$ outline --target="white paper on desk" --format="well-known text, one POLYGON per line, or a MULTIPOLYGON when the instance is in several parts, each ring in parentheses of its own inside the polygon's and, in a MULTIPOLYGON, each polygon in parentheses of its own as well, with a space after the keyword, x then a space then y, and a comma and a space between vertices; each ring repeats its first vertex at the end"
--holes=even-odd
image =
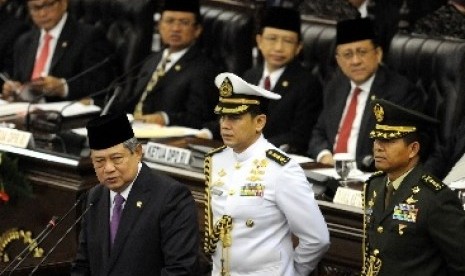
POLYGON ((20 102, 10 103, 6 102, 8 103, 2 103, 0 109, 0 116, 7 116, 19 114, 23 113, 24 114, 26 112, 28 104, 27 102, 20 102))
POLYGON ((185 127, 177 126, 163 126, 156 124, 152 124, 139 122, 135 121, 132 125, 133 130, 136 138, 143 138, 147 139, 152 138, 162 138, 181 137, 197 135, 200 130, 185 127))
MULTIPOLYGON (((311 169, 312 173, 315 173, 334 178, 335 179, 340 179, 340 177, 337 173, 335 169, 336 168, 322 168, 320 169, 311 169)), ((353 170, 349 173, 348 178, 353 179, 359 180, 364 182, 365 181, 371 176, 371 173, 361 172, 363 171, 357 170, 353 170)))
POLYGON ((100 112, 101 108, 95 105, 87 105, 77 102, 72 103, 71 101, 63 101, 61 102, 45 103, 37 104, 33 105, 34 108, 46 111, 56 111, 61 113, 64 117, 68 117, 87 114, 95 113, 100 112))

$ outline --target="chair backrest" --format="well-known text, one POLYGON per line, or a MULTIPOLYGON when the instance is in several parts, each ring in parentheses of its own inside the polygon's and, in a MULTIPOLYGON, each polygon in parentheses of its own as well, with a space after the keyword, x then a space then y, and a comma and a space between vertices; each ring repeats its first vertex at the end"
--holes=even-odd
POLYGON ((409 34, 397 34, 392 40, 389 52, 386 61, 388 66, 403 75, 409 79, 425 92, 427 108, 425 112, 429 115, 436 117, 441 123, 439 131, 439 137, 441 140, 446 139, 452 135, 456 127, 464 115, 465 83, 465 40, 458 40, 435 38, 421 36, 409 34))
POLYGON ((308 17, 302 17, 302 34, 303 50, 302 57, 304 66, 308 67, 314 76, 323 84, 334 71, 337 67, 337 65, 334 57, 335 51, 336 21, 325 20, 308 17))
MULTIPOLYGON (((154 21, 155 5, 153 0, 140 0, 136 1, 128 0, 70 0, 70 13, 74 15, 79 21, 92 25, 100 29, 106 34, 107 38, 113 46, 116 53, 118 65, 118 75, 134 71, 134 72, 127 75, 126 80, 134 77, 138 70, 133 67, 146 57, 150 52, 155 22, 154 21)), ((129 86, 133 83, 129 81, 129 86)))
POLYGON ((210 4, 205 4, 201 6, 201 12, 203 19, 203 33, 200 39, 200 42, 207 56, 211 57, 212 59, 222 70, 231 72, 236 74, 241 75, 248 69, 252 67, 253 62, 252 51, 254 44, 254 22, 251 10, 243 9, 237 9, 221 7, 210 4))

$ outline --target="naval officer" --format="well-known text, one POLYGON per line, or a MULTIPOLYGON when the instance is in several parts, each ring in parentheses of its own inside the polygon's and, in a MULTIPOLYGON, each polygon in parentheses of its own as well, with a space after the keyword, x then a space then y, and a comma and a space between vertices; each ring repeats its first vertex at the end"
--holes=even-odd
POLYGON ((219 102, 215 108, 215 113, 219 115, 220 131, 224 146, 207 154, 205 165, 207 201, 206 208, 206 226, 205 249, 207 253, 212 255, 213 265, 212 275, 251 276, 279 275, 292 276, 296 275, 307 276, 314 270, 329 246, 329 234, 325 220, 315 200, 311 185, 307 180, 301 166, 266 140, 262 134, 267 118, 265 108, 268 100, 280 100, 280 95, 248 83, 232 73, 221 73, 214 79, 220 93, 219 102), (297 247, 293 248, 292 233, 299 240, 297 247))

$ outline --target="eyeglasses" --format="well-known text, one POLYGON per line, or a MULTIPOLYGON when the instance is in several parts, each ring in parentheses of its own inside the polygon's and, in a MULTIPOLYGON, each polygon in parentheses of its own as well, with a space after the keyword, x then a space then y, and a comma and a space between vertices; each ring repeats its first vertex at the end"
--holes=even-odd
POLYGON ((274 45, 278 43, 280 41, 282 41, 283 45, 287 47, 295 46, 298 42, 298 41, 292 38, 276 36, 274 35, 267 35, 262 37, 265 43, 272 45, 274 45))
POLYGON ((184 19, 168 18, 165 18, 161 19, 161 21, 162 23, 167 25, 167 26, 171 27, 177 24, 182 27, 185 28, 195 25, 195 24, 196 23, 189 19, 184 19))
POLYGON ((376 50, 376 48, 368 49, 363 48, 359 48, 354 51, 349 50, 342 53, 337 53, 336 55, 341 57, 346 60, 350 60, 351 59, 355 56, 362 59, 366 57, 368 54, 374 50, 376 50))
POLYGON ((52 1, 43 3, 42 5, 28 5, 28 8, 30 12, 35 14, 41 12, 39 11, 44 11, 48 12, 49 11, 53 8, 55 4, 59 2, 61 0, 54 0, 52 1))
POLYGON ((92 163, 94 168, 98 169, 102 168, 106 166, 107 162, 110 162, 115 166, 121 165, 126 162, 127 156, 120 154, 116 154, 111 156, 110 157, 108 161, 107 158, 101 157, 94 158, 92 159, 92 163))

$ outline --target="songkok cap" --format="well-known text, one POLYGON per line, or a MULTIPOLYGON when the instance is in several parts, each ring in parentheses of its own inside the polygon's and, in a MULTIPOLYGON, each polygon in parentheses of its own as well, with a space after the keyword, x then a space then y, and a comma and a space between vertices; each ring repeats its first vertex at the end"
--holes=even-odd
POLYGON ((199 0, 165 0, 164 6, 162 7, 162 11, 173 11, 190 12, 196 14, 200 14, 199 0))
POLYGON ((276 100, 281 99, 280 95, 269 91, 257 86, 248 83, 238 76, 232 73, 225 72, 216 76, 215 80, 215 84, 219 89, 219 102, 214 110, 215 114, 242 114, 248 111, 252 105, 260 106, 261 102, 267 99, 276 100))
POLYGON ((300 16, 299 12, 293 9, 275 6, 274 6, 267 9, 264 16, 262 20, 262 28, 268 27, 286 30, 292 31, 300 34, 301 30, 301 23, 300 16))
POLYGON ((376 38, 373 21, 368 18, 359 18, 355 19, 352 19, 340 21, 337 24, 336 44, 338 45, 358 41, 369 39, 376 40, 376 38))
POLYGON ((90 149, 98 150, 110 148, 119 144, 135 136, 127 116, 122 113, 120 114, 113 114, 103 115, 89 121, 86 126, 90 149))
POLYGON ((394 139, 401 138, 410 133, 427 131, 433 129, 440 121, 416 111, 399 106, 389 101, 381 99, 377 99, 372 102, 372 107, 376 122, 375 128, 369 134, 371 139, 394 139))

